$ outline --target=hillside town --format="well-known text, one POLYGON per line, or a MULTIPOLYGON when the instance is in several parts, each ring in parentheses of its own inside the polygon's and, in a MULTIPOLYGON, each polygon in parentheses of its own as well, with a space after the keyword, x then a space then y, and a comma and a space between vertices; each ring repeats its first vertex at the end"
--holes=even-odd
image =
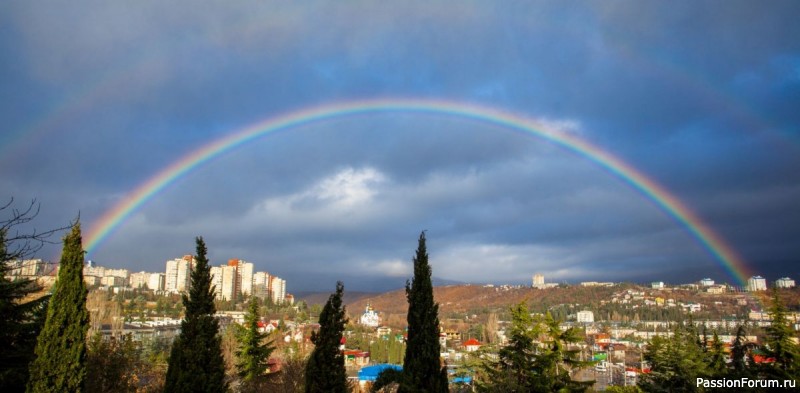
MULTIPOLYGON (((508 344, 511 322, 508 310, 520 299, 543 298, 528 302, 533 318, 553 316, 562 330, 576 329, 582 337, 573 347, 581 360, 591 362, 592 366, 576 371, 572 378, 593 382, 595 389, 602 390, 610 386, 634 386, 642 374, 649 372, 649 366, 642 358, 648 343, 657 337, 671 338, 677 326, 691 325, 698 333, 698 339, 707 341, 713 332, 729 355, 737 337, 737 328, 744 327, 748 332, 744 338, 749 345, 763 345, 764 330, 771 325, 772 317, 764 307, 764 293, 773 287, 785 295, 791 309, 786 316, 795 332, 800 331, 800 295, 792 278, 782 277, 768 284, 765 278, 755 275, 742 287, 716 283, 708 278, 685 284, 669 285, 659 281, 643 284, 586 281, 572 284, 546 282, 543 273, 533 274, 531 286, 486 284, 437 287, 433 289, 440 303, 439 349, 441 361, 448 366, 451 384, 471 385, 470 366, 488 353, 495 353, 508 344)), ((109 338, 129 335, 134 341, 170 343, 180 332, 181 312, 175 297, 187 292, 195 262, 192 254, 166 261, 165 273, 130 273, 124 269, 105 268, 87 260, 83 268, 83 278, 90 291, 88 307, 93 319, 92 331, 109 338)), ((257 329, 272 339, 280 349, 271 360, 271 372, 279 372, 293 356, 302 356, 313 348, 312 335, 319 331, 321 305, 308 303, 285 292, 286 281, 265 272, 255 272, 253 263, 232 258, 227 264, 209 268, 219 310, 215 314, 222 327, 245 324, 244 304, 251 298, 259 298, 264 305, 257 329)), ((394 309, 390 300, 402 294, 395 293, 371 294, 348 304, 349 320, 340 348, 350 380, 366 390, 381 371, 389 367, 402 365, 408 332, 403 309, 394 309)), ((50 284, 57 271, 39 259, 8 262, 7 279, 32 278, 45 285, 50 284)), ((755 362, 768 360, 757 356, 755 362)))

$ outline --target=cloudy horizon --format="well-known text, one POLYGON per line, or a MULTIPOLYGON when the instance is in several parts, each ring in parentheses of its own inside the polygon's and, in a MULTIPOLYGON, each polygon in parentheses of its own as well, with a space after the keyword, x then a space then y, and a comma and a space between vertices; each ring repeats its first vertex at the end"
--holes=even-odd
MULTIPOLYGON (((59 227, 80 215, 84 235, 110 210, 140 186, 185 156, 251 125, 305 109, 345 102, 381 99, 435 100, 491 108, 535 120, 594 145, 642 172, 689 208, 742 257, 748 271, 773 279, 798 276, 800 245, 800 49, 797 2, 682 2, 669 4, 636 2, 496 4, 406 1, 401 4, 249 1, 232 4, 193 2, 118 4, 82 0, 68 4, 12 2, 0 4, 1 83, 0 197, 22 207, 34 197, 42 204, 39 218, 20 229, 59 227)), ((529 283, 532 273, 543 273, 549 282, 580 281, 693 282, 705 277, 734 284, 736 279, 687 229, 640 191, 587 157, 510 127, 437 112, 379 111, 332 118, 265 135, 222 154, 179 177, 137 209, 87 255, 101 266, 163 272, 165 261, 194 252, 194 236, 204 236, 213 265, 235 257, 255 263, 256 269, 286 278, 288 292, 332 289, 338 279, 351 291, 399 289, 411 273, 411 260, 419 233, 425 229, 435 278, 468 283, 529 283)), ((59 246, 44 248, 37 257, 57 260, 59 246)))

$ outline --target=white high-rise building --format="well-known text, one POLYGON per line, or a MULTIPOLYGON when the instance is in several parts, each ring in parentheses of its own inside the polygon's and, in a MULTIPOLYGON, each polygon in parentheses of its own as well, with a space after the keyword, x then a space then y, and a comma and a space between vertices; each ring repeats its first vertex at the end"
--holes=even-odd
POLYGON ((275 304, 282 304, 284 300, 285 296, 285 280, 281 279, 277 277, 271 276, 270 289, 270 293, 272 300, 275 304))
POLYGON ((714 280, 713 280, 709 278, 705 278, 701 280, 700 281, 700 285, 704 287, 707 287, 712 286, 715 284, 714 280))
POLYGON ((533 275, 532 280, 532 287, 537 288, 543 288, 545 285, 544 278, 545 277, 541 274, 538 273, 533 275))
POLYGON ((266 272, 255 272, 253 278, 253 296, 259 297, 263 300, 269 296, 270 290, 269 283, 270 285, 270 275, 266 272))
POLYGON ((220 300, 225 300, 232 301, 236 300, 238 296, 237 285, 237 265, 223 265, 216 267, 210 267, 211 279, 211 283, 215 288, 215 297, 220 300))
POLYGON ((776 279, 775 286, 778 288, 791 288, 795 287, 795 280, 792 279, 787 277, 785 277, 777 280, 776 279))
POLYGON ((248 262, 241 260, 235 260, 237 264, 237 280, 238 292, 243 296, 249 296, 253 294, 254 267, 253 263, 248 262))
POLYGON ((766 279, 760 276, 753 276, 748 280, 747 289, 749 291, 763 291, 767 290, 766 279))
POLYGON ((211 285, 214 289, 215 296, 217 299, 221 299, 222 287, 222 267, 215 266, 210 267, 211 285))
POLYGON ((165 291, 171 293, 180 293, 185 291, 189 288, 190 282, 190 275, 195 263, 193 255, 185 255, 184 257, 171 260, 166 262, 165 285, 165 291))
POLYGON ((150 273, 147 282, 147 288, 155 292, 160 292, 164 290, 165 278, 165 273, 150 273))

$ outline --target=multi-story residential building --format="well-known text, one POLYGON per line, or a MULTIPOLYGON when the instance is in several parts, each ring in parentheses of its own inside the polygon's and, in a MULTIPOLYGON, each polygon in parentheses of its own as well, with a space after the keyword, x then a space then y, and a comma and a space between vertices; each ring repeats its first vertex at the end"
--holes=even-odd
POLYGON ((190 282, 190 274, 194 267, 194 256, 190 255, 186 255, 181 258, 177 258, 166 262, 165 285, 165 291, 171 293, 180 293, 185 291, 189 288, 190 282))
POLYGON ((767 290, 766 279, 760 276, 753 276, 748 280, 747 289, 749 291, 763 291, 767 290))
POLYGON ((136 273, 131 273, 128 280, 129 286, 135 289, 148 289, 155 292, 159 292, 164 290, 164 281, 165 273, 152 273, 143 271, 136 273))
POLYGON ((707 287, 712 286, 715 284, 714 280, 713 280, 709 278, 705 278, 701 280, 700 281, 700 285, 704 287, 707 287))
POLYGON ((253 278, 253 296, 259 297, 263 300, 270 296, 270 286, 269 288, 270 280, 270 275, 266 272, 255 272, 253 278))
POLYGON ((659 281, 657 282, 651 282, 651 288, 654 289, 664 289, 665 285, 664 282, 659 281))
POLYGON ((795 280, 788 278, 789 277, 785 277, 777 280, 776 279, 775 286, 778 288, 791 288, 795 287, 795 280))
POLYGON ((232 265, 229 264, 210 268, 211 278, 211 282, 215 289, 215 295, 217 299, 223 300, 234 301, 238 298, 237 273, 237 268, 236 264, 232 265))
POLYGON ((101 278, 101 282, 100 280, 101 285, 109 287, 122 287, 126 285, 126 280, 118 276, 108 275, 101 278))
POLYGON ((165 281, 165 273, 150 273, 148 279, 147 284, 147 288, 155 292, 159 292, 164 291, 165 281))
POLYGON ((577 312, 577 322, 580 323, 593 323, 594 321, 594 316, 592 311, 581 311, 577 312))
POLYGON ((147 288, 148 280, 151 274, 143 271, 136 273, 131 273, 129 276, 129 286, 134 289, 143 288, 147 288))
POLYGON ((106 275, 105 272, 105 267, 98 266, 93 263, 89 264, 89 263, 85 264, 83 270, 83 275, 86 276, 90 276, 103 277, 106 275))
POLYGON ((254 266, 252 263, 236 259, 231 259, 229 262, 229 266, 236 266, 237 268, 236 291, 244 296, 248 296, 253 294, 254 266))
POLYGON ((532 280, 532 287, 537 288, 543 288, 545 284, 544 278, 545 277, 541 274, 538 273, 533 275, 532 280))
POLYGON ((284 300, 285 296, 285 280, 281 279, 277 277, 271 276, 270 289, 270 293, 272 300, 275 304, 282 304, 284 300))

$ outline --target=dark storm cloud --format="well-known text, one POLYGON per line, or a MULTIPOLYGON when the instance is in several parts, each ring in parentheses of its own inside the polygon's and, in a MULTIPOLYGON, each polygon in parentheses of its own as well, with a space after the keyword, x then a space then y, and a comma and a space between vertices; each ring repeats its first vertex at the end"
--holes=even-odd
MULTIPOLYGON (((485 104, 557 123, 634 165, 673 192, 741 252, 753 269, 768 275, 789 275, 799 249, 799 193, 800 51, 797 3, 703 2, 661 4, 627 1, 592 3, 537 2, 498 6, 475 2, 411 2, 389 5, 367 2, 286 4, 270 2, 219 3, 141 2, 134 5, 84 1, 67 5, 14 3, 0 4, 0 50, 6 54, 0 67, 3 131, 0 186, 19 199, 38 197, 43 204, 42 227, 58 225, 80 213, 86 228, 134 188, 186 154, 237 129, 290 110, 342 100, 390 96, 431 98, 485 104)), ((406 274, 417 233, 428 228, 436 276, 464 281, 526 281, 536 271, 558 280, 695 279, 702 274, 729 281, 717 262, 673 219, 629 185, 583 158, 546 142, 498 127, 445 116, 394 113, 355 116, 309 125, 261 139, 219 157, 178 179, 134 214, 91 255, 103 264, 150 270, 162 270, 164 261, 191 251, 191 237, 203 233, 216 262, 236 256, 290 279, 290 290, 331 284, 338 277, 353 277, 364 288, 378 287, 406 274), (497 263, 494 272, 481 271, 487 260, 497 263)))

